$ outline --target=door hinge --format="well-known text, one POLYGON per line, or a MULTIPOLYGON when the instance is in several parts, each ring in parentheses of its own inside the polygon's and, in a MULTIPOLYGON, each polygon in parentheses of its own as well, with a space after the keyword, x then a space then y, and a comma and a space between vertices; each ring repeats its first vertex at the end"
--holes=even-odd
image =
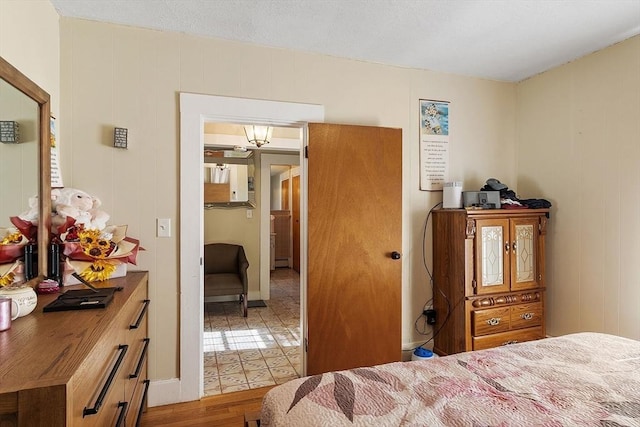
POLYGON ((304 340, 304 351, 307 352, 308 352, 308 340, 306 337, 304 340))
POLYGON ((308 146, 305 146, 304 149, 304 157, 307 158, 308 158, 308 146))
POLYGON ((477 288, 477 282, 474 278, 472 281, 472 288, 475 289, 477 288))

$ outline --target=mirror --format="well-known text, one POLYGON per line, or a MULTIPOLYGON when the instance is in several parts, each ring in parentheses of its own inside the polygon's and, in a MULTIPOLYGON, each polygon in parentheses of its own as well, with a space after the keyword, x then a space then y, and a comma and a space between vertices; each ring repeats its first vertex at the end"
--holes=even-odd
POLYGON ((235 207, 256 207, 255 199, 254 176, 255 171, 253 151, 216 148, 212 146, 205 146, 204 151, 204 202, 205 208, 235 207))
POLYGON ((33 214, 33 221, 38 227, 31 240, 38 240, 35 245, 26 245, 22 248, 34 253, 34 259, 28 261, 32 268, 32 278, 25 281, 31 286, 42 280, 47 272, 47 258, 49 242, 51 200, 50 195, 50 95, 0 56, 0 119, 3 131, 9 133, 0 138, 8 142, 0 142, 0 228, 16 227, 9 218, 15 217, 31 210, 33 214), (15 127, 18 123, 18 142, 13 142, 10 134, 15 127), (30 198, 34 204, 30 207, 30 198))

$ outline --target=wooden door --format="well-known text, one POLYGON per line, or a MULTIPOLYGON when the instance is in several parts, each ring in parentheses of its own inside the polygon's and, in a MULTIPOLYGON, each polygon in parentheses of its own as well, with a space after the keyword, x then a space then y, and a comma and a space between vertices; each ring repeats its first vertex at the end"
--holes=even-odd
POLYGON ((289 210, 289 179, 284 179, 286 180, 281 181, 281 210, 289 210))
POLYGON ((401 284, 402 262, 392 258, 392 252, 402 252, 402 130, 398 129, 326 124, 310 124, 308 142, 308 255, 307 301, 307 375, 401 360, 401 284))
POLYGON ((292 258, 293 269, 300 274, 300 251, 301 247, 300 242, 300 175, 292 176, 292 245, 293 251, 292 258))
POLYGON ((476 234, 475 239, 476 261, 476 267, 475 286, 477 294, 483 294, 501 292, 508 292, 510 289, 510 266, 511 248, 509 238, 509 219, 483 219, 476 221, 476 234))

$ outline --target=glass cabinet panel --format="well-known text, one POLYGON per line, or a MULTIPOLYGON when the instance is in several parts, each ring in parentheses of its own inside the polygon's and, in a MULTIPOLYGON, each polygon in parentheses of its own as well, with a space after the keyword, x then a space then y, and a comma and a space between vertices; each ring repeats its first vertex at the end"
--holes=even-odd
POLYGON ((508 219, 480 219, 476 221, 475 246, 475 294, 485 294, 509 291, 511 277, 510 276, 511 263, 510 265, 509 236, 510 228, 508 219))
POLYGON ((501 226, 488 226, 482 228, 482 286, 494 286, 504 284, 504 276, 503 241, 504 243, 503 229, 501 226))
POLYGON ((539 218, 519 218, 511 220, 511 225, 510 232, 512 244, 511 265, 511 290, 519 290, 532 289, 539 286, 538 250, 539 218))
POLYGON ((533 227, 530 223, 525 225, 516 225, 515 228, 516 232, 514 249, 516 257, 516 282, 526 282, 535 280, 535 262, 534 248, 533 227))

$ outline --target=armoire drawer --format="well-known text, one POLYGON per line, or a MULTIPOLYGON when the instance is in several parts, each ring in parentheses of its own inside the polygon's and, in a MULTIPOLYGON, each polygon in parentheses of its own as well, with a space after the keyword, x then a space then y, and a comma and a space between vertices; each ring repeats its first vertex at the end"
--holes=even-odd
POLYGON ((519 329, 542 325, 543 308, 542 303, 538 302, 537 303, 523 304, 516 305, 511 307, 511 329, 519 329))
POLYGON ((472 311, 473 336, 478 336, 491 334, 508 331, 510 328, 510 319, 511 313, 509 307, 502 307, 496 308, 472 311))
POLYGON ((472 337, 473 345, 473 350, 479 350, 502 346, 503 345, 515 344, 521 342, 536 340, 544 337, 543 332, 541 327, 532 327, 534 328, 520 329, 506 332, 476 337, 472 337))

